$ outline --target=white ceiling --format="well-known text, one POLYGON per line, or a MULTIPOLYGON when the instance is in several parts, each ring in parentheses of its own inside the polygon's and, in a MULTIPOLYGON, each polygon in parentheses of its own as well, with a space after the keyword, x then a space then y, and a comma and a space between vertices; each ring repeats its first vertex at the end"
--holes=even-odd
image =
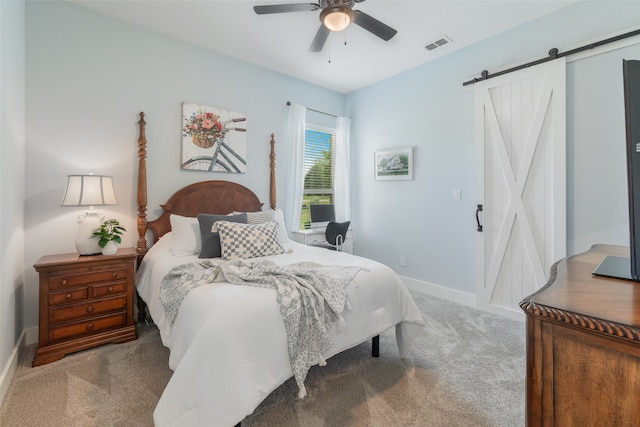
POLYGON ((354 9, 359 9, 399 31, 395 37, 385 42, 358 26, 352 24, 345 32, 331 33, 322 53, 310 53, 308 49, 320 24, 318 11, 260 15, 254 14, 253 5, 260 4, 305 3, 297 0, 270 1, 226 0, 69 0, 78 5, 188 42, 233 57, 345 94, 354 91, 450 53, 571 4, 578 0, 466 0, 419 0, 397 1, 368 0, 356 4, 354 9), (447 35, 453 42, 432 51, 426 50, 424 46, 447 35))

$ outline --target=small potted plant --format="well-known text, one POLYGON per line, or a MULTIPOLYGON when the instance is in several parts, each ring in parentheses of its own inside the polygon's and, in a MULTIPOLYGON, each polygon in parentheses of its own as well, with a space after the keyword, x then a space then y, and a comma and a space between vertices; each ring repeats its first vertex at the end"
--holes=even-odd
POLYGON ((105 221, 97 228, 92 231, 92 236, 99 238, 98 244, 102 249, 102 255, 114 255, 117 251, 117 244, 121 244, 121 235, 127 230, 120 225, 119 221, 115 219, 110 219, 105 221))

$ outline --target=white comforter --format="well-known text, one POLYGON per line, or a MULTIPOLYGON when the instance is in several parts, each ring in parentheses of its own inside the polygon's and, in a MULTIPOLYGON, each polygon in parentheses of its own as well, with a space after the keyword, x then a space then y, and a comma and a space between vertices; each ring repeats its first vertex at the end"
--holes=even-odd
MULTIPOLYGON (((137 290, 148 306, 151 316, 159 328, 163 344, 170 348, 169 366, 174 372, 153 414, 156 426, 233 426, 252 413, 262 400, 292 375, 284 325, 275 298, 275 290, 219 283, 197 287, 185 297, 172 327, 166 320, 164 310, 159 298, 160 280, 172 267, 196 260, 197 256, 175 257, 171 251, 172 238, 170 232, 150 249, 143 261, 137 275, 137 290)), ((325 354, 325 359, 367 340, 394 326, 400 357, 406 357, 413 340, 424 326, 424 320, 403 282, 391 269, 377 262, 344 253, 288 242, 283 245, 287 254, 264 257, 282 266, 307 260, 329 265, 355 265, 362 268, 347 289, 349 307, 343 314, 344 324, 334 326, 331 332, 333 344, 325 354)))

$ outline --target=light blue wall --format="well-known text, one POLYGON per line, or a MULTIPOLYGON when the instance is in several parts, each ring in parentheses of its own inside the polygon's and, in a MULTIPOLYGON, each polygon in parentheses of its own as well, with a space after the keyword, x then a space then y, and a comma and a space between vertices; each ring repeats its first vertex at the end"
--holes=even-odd
POLYGON ((23 317, 24 260, 24 235, 25 159, 25 5, 23 1, 0 2, 0 252, 0 401, 1 403, 12 376, 17 362, 16 351, 20 336, 24 328, 23 317))
POLYGON ((176 190, 189 183, 210 179, 224 179, 238 182, 252 189, 267 205, 269 200, 269 139, 272 132, 276 137, 277 185, 281 202, 286 172, 282 166, 288 150, 284 141, 287 113, 286 100, 336 114, 343 114, 344 96, 277 73, 112 19, 68 3, 55 1, 31 2, 27 2, 27 152, 26 247, 25 251, 27 286, 26 299, 26 326, 37 325, 37 277, 30 266, 43 254, 75 252, 73 243, 77 227, 76 218, 81 210, 59 206, 68 174, 92 172, 113 175, 119 205, 98 210, 109 216, 121 219, 128 231, 124 244, 135 244, 137 145, 138 111, 146 112, 148 150, 148 211, 150 219, 159 215, 158 207, 176 190), (182 100, 245 113, 247 117, 247 172, 243 175, 180 171, 181 109, 182 100))
MULTIPOLYGON (((581 2, 576 5, 370 87, 345 96, 124 23, 63 2, 27 2, 27 163, 25 272, 27 280, 25 326, 36 326, 37 282, 31 266, 42 254, 72 251, 78 210, 58 207, 67 174, 93 171, 113 175, 120 204, 101 211, 124 221, 129 231, 127 244, 135 241, 135 189, 137 113, 145 110, 148 124, 149 216, 157 216, 156 206, 185 184, 206 179, 232 179, 254 189, 263 200, 268 201, 268 137, 273 131, 277 137, 278 165, 282 166, 288 152, 284 139, 288 100, 353 119, 352 138, 352 218, 356 231, 356 252, 390 265, 403 276, 465 292, 474 293, 475 179, 473 87, 462 88, 462 83, 486 68, 492 72, 530 58, 544 56, 551 47, 566 49, 637 24, 640 2, 581 2), (189 101, 244 112, 248 117, 248 172, 243 175, 211 174, 179 171, 181 101, 189 101), (373 151, 398 146, 415 146, 416 176, 412 182, 376 182, 373 178, 373 151), (460 202, 451 199, 454 187, 463 190, 460 202), (399 256, 406 257, 407 267, 398 267, 399 256)), ((640 55, 637 46, 568 64, 568 250, 574 254, 598 242, 624 244, 628 241, 621 100, 620 57, 640 55)), ((279 197, 282 202, 286 171, 280 166, 277 174, 279 197)), ((308 120, 318 122, 324 119, 310 114, 308 120)))
MULTIPOLYGON (((347 96, 348 115, 353 119, 352 133, 354 170, 358 171, 352 190, 358 253, 388 264, 402 275, 423 282, 475 294, 475 205, 483 201, 475 192, 474 91, 472 86, 463 87, 462 83, 478 76, 483 69, 495 72, 521 62, 542 57, 553 47, 564 51, 639 24, 640 2, 581 2, 548 16, 347 96), (373 181, 373 157, 375 150, 404 146, 415 146, 415 179, 411 181, 373 181), (462 189, 462 201, 452 200, 453 188, 462 189), (406 267, 399 267, 399 257, 406 257, 406 267)), ((594 243, 628 244, 628 236, 621 58, 640 58, 640 44, 624 49, 569 63, 567 68, 568 226, 568 250, 570 254, 586 250, 594 243)))

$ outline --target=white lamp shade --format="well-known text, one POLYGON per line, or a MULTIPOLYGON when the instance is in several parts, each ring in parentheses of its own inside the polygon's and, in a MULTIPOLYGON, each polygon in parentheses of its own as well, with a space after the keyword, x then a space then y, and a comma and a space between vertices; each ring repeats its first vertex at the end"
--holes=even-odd
POLYGON ((93 175, 69 175, 67 185, 63 199, 61 203, 62 206, 92 206, 113 205, 117 204, 111 176, 93 175))

